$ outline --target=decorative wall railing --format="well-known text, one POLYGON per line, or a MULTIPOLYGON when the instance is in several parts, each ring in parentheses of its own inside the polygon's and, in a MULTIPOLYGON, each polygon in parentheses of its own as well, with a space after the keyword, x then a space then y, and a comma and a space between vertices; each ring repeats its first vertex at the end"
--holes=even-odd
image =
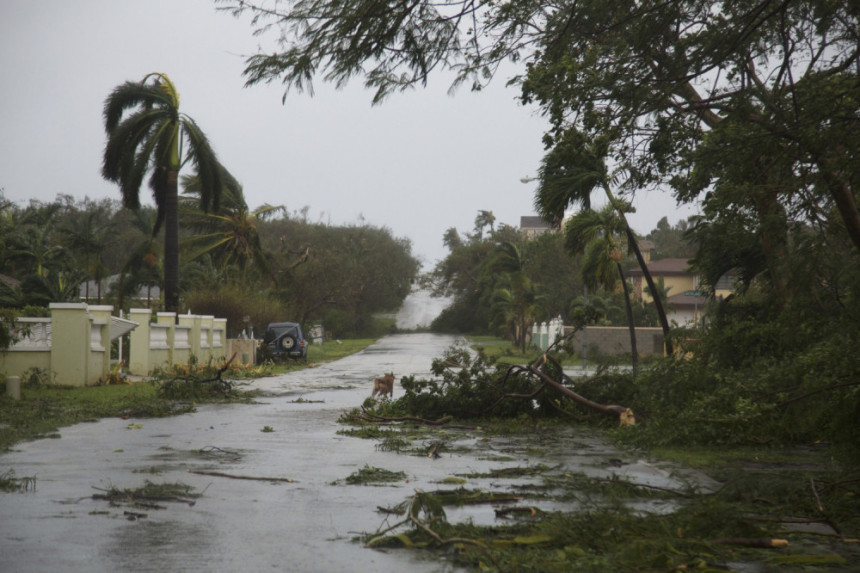
POLYGON ((7 376, 20 376, 35 367, 49 373, 54 384, 80 386, 96 384, 108 377, 111 370, 110 350, 112 340, 129 332, 129 373, 136 375, 147 375, 156 369, 190 362, 193 355, 201 363, 223 359, 226 354, 226 319, 217 319, 212 316, 182 315, 177 318, 175 313, 158 313, 153 323, 150 309, 131 309, 127 320, 112 316, 113 307, 104 305, 92 306, 82 303, 51 303, 50 308, 51 318, 18 318, 15 327, 17 341, 8 350, 0 352, 0 374, 7 376))

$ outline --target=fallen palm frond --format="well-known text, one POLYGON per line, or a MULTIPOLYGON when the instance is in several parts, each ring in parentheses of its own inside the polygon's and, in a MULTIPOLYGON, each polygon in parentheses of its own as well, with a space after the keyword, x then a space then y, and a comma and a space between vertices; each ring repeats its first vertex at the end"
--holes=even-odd
POLYGON ((113 506, 128 505, 135 507, 143 507, 149 509, 165 509, 157 502, 173 502, 186 504, 193 507, 196 503, 196 499, 201 495, 192 492, 193 487, 179 483, 173 483, 157 484, 147 481, 139 488, 121 490, 117 488, 104 489, 96 487, 92 488, 105 493, 93 494, 93 499, 109 501, 113 506))
POLYGON ((217 477, 221 477, 240 480, 252 480, 256 481, 279 482, 294 483, 294 480, 290 478, 264 477, 234 475, 220 472, 196 470, 188 470, 189 473, 200 475, 217 477))
POLYGON ((0 491, 13 492, 19 492, 36 491, 36 477, 23 477, 19 478, 14 476, 14 470, 10 470, 0 474, 0 491))
MULTIPOLYGON (((380 483, 395 482, 405 480, 407 476, 404 472, 396 472, 366 465, 365 466, 344 479, 342 483, 353 485, 364 485, 374 483, 380 483)), ((335 485, 340 482, 334 482, 335 485)))
POLYGON ((405 506, 405 510, 388 512, 406 516, 403 520, 377 533, 365 543, 369 547, 376 547, 394 541, 408 547, 416 547, 429 546, 441 547, 451 545, 460 547, 469 546, 479 550, 498 567, 498 563, 491 553, 489 549, 483 541, 461 537, 454 537, 446 538, 434 529, 434 525, 438 526, 446 523, 445 512, 439 499, 434 495, 416 490, 411 499, 400 506, 405 506), (406 533, 390 534, 405 525, 411 525, 415 528, 413 534, 406 533), (419 539, 420 535, 428 537, 427 541, 419 539))

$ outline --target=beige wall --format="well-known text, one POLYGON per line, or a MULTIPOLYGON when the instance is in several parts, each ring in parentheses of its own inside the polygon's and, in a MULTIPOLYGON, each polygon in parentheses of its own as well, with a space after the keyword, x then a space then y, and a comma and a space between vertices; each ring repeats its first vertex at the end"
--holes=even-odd
MULTIPOLYGON (((629 327, 586 327, 584 335, 582 331, 573 336, 573 347, 576 354, 581 354, 583 336, 585 337, 586 345, 590 353, 595 347, 601 354, 608 355, 627 354, 631 352, 629 327)), ((663 343, 663 332, 661 328, 645 327, 636 327, 636 334, 637 351, 640 356, 659 355, 664 354, 663 343)), ((565 326, 565 333, 569 335, 571 328, 565 326)))
MULTIPOLYGON (((89 306, 84 303, 52 303, 50 322, 43 319, 21 319, 23 323, 32 325, 33 335, 0 354, 0 374, 7 376, 20 376, 32 368, 40 368, 50 373, 53 383, 71 386, 94 385, 108 377, 111 369, 110 356, 111 342, 110 337, 112 306, 89 306)), ((152 314, 149 309, 131 309, 127 319, 139 325, 130 333, 129 370, 134 375, 147 375, 157 368, 168 368, 175 364, 187 364, 193 354, 202 363, 221 361, 226 353, 226 320, 207 316, 184 316, 184 324, 176 325, 174 313, 159 313, 156 324, 151 322, 152 314)))

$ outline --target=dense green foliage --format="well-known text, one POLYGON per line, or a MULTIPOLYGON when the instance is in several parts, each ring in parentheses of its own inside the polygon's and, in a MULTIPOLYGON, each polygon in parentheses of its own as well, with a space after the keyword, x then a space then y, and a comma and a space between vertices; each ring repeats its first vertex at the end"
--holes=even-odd
MULTIPOLYGON (((618 263, 608 255, 621 256, 622 269, 635 268, 636 261, 623 247, 627 242, 622 238, 607 251, 602 252, 612 265, 601 280, 594 280, 595 273, 587 273, 587 261, 570 246, 570 237, 558 232, 545 233, 531 240, 525 240, 518 230, 508 226, 482 233, 476 222, 476 231, 463 237, 453 228, 446 233, 448 247, 449 254, 438 263, 428 278, 436 293, 452 297, 452 304, 433 322, 432 329, 443 332, 502 335, 513 342, 516 338, 508 318, 521 315, 503 312, 517 306, 500 304, 506 300, 517 301, 516 297, 499 296, 516 293, 510 286, 522 284, 523 299, 532 301, 531 312, 523 313, 528 331, 534 323, 560 316, 568 324, 593 324, 609 326, 628 326, 625 296, 619 285, 618 263), (509 261, 515 248, 518 264, 512 267, 498 265, 500 255, 509 261), (587 304, 584 298, 586 281, 590 282, 587 304)), ((680 244, 690 248, 684 238, 685 223, 672 227, 667 225, 654 230, 650 236, 656 249, 678 253, 680 244)), ((654 305, 636 298, 630 301, 635 326, 660 326, 654 305)))
MULTIPOLYGON (((228 318, 228 336, 234 336, 250 325, 259 333, 271 321, 295 320, 307 324, 322 322, 330 332, 342 337, 379 333, 374 313, 394 311, 401 304, 419 270, 408 240, 393 237, 389 230, 368 225, 340 227, 309 223, 301 215, 266 206, 249 211, 240 190, 234 188, 214 211, 206 214, 193 200, 183 203, 183 220, 180 311, 228 318)), ((78 201, 64 194, 51 203, 33 201, 23 207, 1 200, 0 251, 0 273, 9 279, 0 281, 0 306, 20 311, 29 305, 45 307, 51 302, 86 300, 93 304, 110 304, 127 311, 130 307, 161 309, 162 252, 158 235, 154 235, 155 210, 145 206, 136 211, 120 208, 118 201, 78 201)))

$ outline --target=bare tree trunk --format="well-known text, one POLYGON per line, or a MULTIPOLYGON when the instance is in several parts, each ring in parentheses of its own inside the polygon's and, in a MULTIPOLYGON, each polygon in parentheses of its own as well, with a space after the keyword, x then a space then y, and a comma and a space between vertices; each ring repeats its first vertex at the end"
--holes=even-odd
POLYGON ((167 175, 167 184, 166 195, 164 199, 165 226, 164 277, 164 297, 165 311, 178 313, 179 297, 179 244, 178 221, 178 171, 171 169, 167 175))
POLYGON ((654 294, 653 298, 664 335, 664 342, 667 354, 671 356, 674 352, 670 336, 670 329, 664 307, 658 291, 645 261, 638 246, 635 236, 626 221, 625 216, 625 230, 632 250, 633 250, 646 281, 650 290, 654 294))
POLYGON ((622 284, 625 300, 631 344, 632 364, 634 379, 638 373, 638 352, 633 313, 628 286, 621 262, 616 262, 622 284))

